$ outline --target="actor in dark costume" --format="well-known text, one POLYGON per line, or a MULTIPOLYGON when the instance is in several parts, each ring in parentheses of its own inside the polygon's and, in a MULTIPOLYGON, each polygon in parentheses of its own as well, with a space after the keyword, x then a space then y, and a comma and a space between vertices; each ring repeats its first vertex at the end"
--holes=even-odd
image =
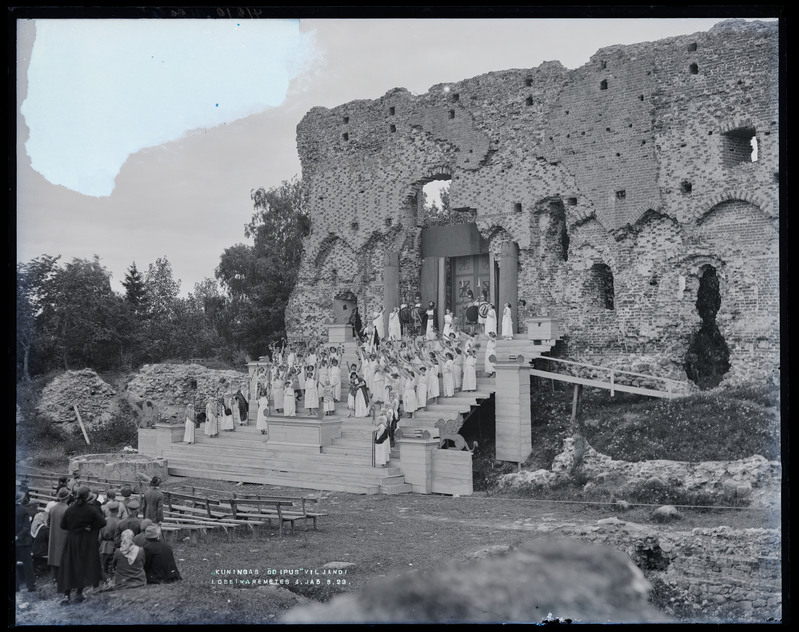
POLYGON ((353 328, 353 333, 360 342, 361 338, 362 322, 360 316, 359 311, 356 305, 350 315, 348 322, 353 328))
POLYGON ((60 564, 58 568, 57 585, 58 592, 65 594, 61 604, 70 604, 70 596, 73 589, 77 590, 76 601, 80 602, 84 600, 83 589, 88 586, 97 587, 102 579, 102 575, 98 539, 99 530, 107 524, 100 510, 89 502, 90 491, 87 486, 77 488, 75 502, 68 507, 61 519, 60 527, 68 532, 60 564))
POLYGON ((244 425, 248 425, 248 416, 249 404, 246 398, 240 389, 236 392, 235 397, 238 402, 241 424, 244 425))
POLYGON ((143 547, 145 554, 144 568, 148 584, 156 584, 172 582, 181 579, 171 547, 164 542, 160 541, 160 531, 156 525, 150 525, 145 531, 146 543, 143 547))

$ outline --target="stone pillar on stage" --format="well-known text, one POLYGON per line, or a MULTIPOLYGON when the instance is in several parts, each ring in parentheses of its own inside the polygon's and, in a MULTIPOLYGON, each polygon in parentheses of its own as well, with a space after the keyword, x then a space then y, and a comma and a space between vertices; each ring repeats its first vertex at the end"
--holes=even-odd
POLYGON ((502 335, 501 326, 505 303, 509 301, 511 305, 514 334, 519 331, 518 312, 518 243, 509 241, 501 244, 499 256, 499 266, 500 270, 499 279, 499 303, 496 307, 498 326, 497 330, 498 336, 502 335))
POLYGON ((515 462, 521 465, 532 452, 530 396, 530 355, 526 358, 516 351, 514 342, 498 340, 497 345, 495 368, 496 373, 495 382, 496 415, 495 432, 495 456, 496 460, 515 462))
POLYGON ((383 264, 383 301, 384 313, 383 317, 384 331, 387 338, 388 335, 388 322, 389 316, 393 309, 400 306, 399 285, 399 253, 395 251, 385 253, 383 264))

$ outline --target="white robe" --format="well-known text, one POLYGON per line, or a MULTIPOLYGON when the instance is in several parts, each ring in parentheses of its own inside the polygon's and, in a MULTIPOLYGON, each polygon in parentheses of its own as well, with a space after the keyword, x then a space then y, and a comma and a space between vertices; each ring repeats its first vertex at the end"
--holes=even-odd
MULTIPOLYGON (((383 442, 374 446, 375 450, 375 462, 376 466, 382 466, 388 463, 390 457, 391 443, 388 437, 383 442)), ((387 424, 382 422, 376 427, 375 438, 379 437, 383 432, 387 430, 387 424)))
POLYGON ((506 306, 503 311, 502 328, 502 334, 501 334, 503 338, 512 338, 514 333, 513 329, 512 314, 512 309, 506 306))
POLYGON ((206 406, 206 419, 204 433, 209 436, 214 436, 218 434, 218 421, 216 413, 217 409, 217 403, 214 401, 209 401, 206 406))
POLYGON ((464 360, 462 391, 476 391, 476 358, 469 354, 464 360))
POLYGON ((192 444, 195 442, 195 425, 194 420, 188 415, 186 415, 185 420, 185 427, 183 440, 185 443, 192 444))
POLYGON ((490 362, 489 357, 495 354, 496 342, 490 338, 487 342, 485 354, 485 361, 484 359, 486 373, 491 373, 495 372, 494 365, 490 362))
POLYGON ((258 401, 259 408, 258 409, 256 424, 256 428, 259 430, 267 430, 267 419, 266 419, 268 412, 268 399, 266 395, 262 395, 258 401))
POLYGON ((490 308, 486 317, 485 326, 485 333, 488 334, 492 332, 496 335, 497 331, 497 319, 495 310, 492 308, 490 308))
POLYGON ((401 340, 401 325, 399 315, 399 313, 392 311, 389 315, 388 338, 390 340, 401 340))

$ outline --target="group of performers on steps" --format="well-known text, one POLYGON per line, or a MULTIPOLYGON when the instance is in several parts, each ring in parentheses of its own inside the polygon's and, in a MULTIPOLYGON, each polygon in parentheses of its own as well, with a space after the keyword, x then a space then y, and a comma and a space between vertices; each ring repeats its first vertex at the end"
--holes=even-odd
MULTIPOLYGON (((481 346, 476 335, 460 330, 450 310, 446 309, 443 331, 437 331, 435 305, 431 301, 423 319, 424 335, 416 336, 403 332, 398 317, 399 308, 395 308, 389 316, 388 336, 384 330, 383 310, 376 311, 373 318, 357 335, 357 362, 346 365, 343 345, 331 346, 322 342, 302 341, 270 346, 270 360, 260 362, 249 383, 249 399, 241 391, 213 398, 205 406, 205 435, 219 437, 219 430, 234 431, 236 426, 248 424, 248 400, 257 394, 258 410, 255 427, 265 435, 267 431, 267 415, 293 417, 303 408, 309 416, 333 415, 336 403, 346 397, 349 417, 370 418, 374 409, 376 425, 383 424, 393 431, 400 416, 413 417, 416 410, 425 410, 429 402, 437 403, 439 397, 453 397, 457 391, 476 391, 477 356, 481 346), (347 373, 349 385, 347 392, 342 394, 342 371, 347 373)), ((484 325, 488 338, 484 352, 485 371, 490 376, 495 373, 490 359, 496 347, 496 316, 492 321, 490 311, 484 325)), ((513 326, 503 322, 503 330, 511 331, 513 326)), ((504 322, 511 312, 507 304, 504 322)))

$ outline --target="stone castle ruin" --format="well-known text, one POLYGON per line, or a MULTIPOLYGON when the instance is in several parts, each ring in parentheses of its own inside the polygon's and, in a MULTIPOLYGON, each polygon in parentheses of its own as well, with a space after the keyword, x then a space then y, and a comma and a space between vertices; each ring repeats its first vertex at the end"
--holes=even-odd
POLYGON ((337 297, 350 296, 364 314, 406 303, 436 301, 441 319, 446 305, 462 318, 469 288, 499 307, 510 301, 518 334, 525 335, 525 320, 549 314, 559 320, 562 340, 555 352, 588 361, 643 353, 675 366, 697 384, 713 386, 723 378, 775 378, 779 367, 778 152, 778 24, 729 20, 706 32, 633 45, 602 48, 583 66, 572 71, 553 60, 536 68, 499 71, 431 88, 420 96, 398 87, 377 100, 354 101, 332 109, 315 107, 300 121, 297 137, 312 229, 305 242, 299 278, 285 314, 289 337, 326 333, 325 325, 342 315, 336 313, 337 297), (451 208, 473 220, 450 226, 426 227, 421 189, 432 180, 448 180, 451 208))

